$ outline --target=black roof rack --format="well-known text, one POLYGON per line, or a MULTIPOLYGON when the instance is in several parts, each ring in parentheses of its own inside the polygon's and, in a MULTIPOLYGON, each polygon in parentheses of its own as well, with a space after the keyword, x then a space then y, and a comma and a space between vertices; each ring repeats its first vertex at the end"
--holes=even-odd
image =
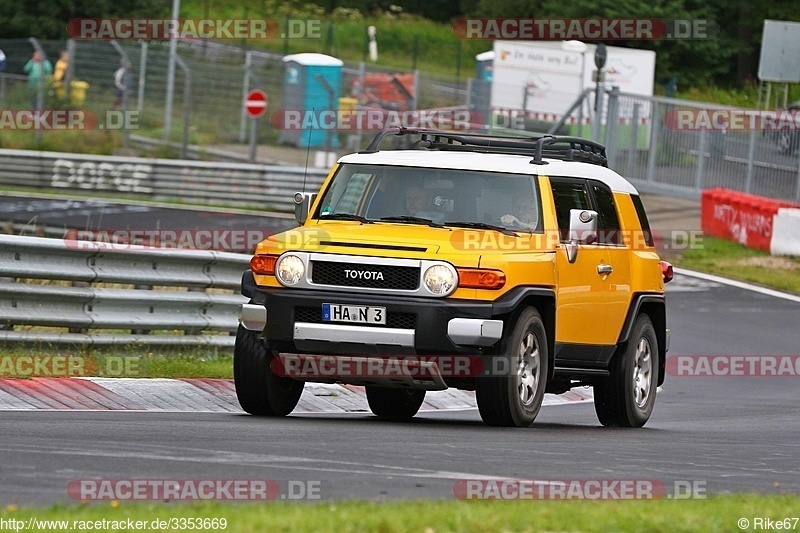
POLYGON ((558 137, 547 135, 539 137, 534 136, 524 137, 504 136, 470 133, 455 133, 426 129, 404 128, 390 128, 378 132, 374 139, 363 153, 372 153, 377 152, 382 141, 389 136, 420 136, 418 140, 411 145, 411 149, 443 150, 532 156, 531 164, 548 164, 543 158, 590 163, 608 167, 605 146, 590 140, 577 137, 558 137))

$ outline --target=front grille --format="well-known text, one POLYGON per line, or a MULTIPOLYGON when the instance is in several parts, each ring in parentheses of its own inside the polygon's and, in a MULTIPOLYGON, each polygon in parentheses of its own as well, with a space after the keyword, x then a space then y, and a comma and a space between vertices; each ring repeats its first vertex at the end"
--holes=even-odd
MULTIPOLYGON (((387 313, 387 322, 385 326, 380 324, 357 323, 353 325, 396 328, 405 329, 415 329, 416 325, 416 315, 412 313, 387 313)), ((317 307, 296 307, 294 316, 295 322, 314 323, 323 323, 321 305, 317 307)))
POLYGON ((351 263, 320 261, 312 261, 312 282, 316 284, 349 287, 357 287, 413 291, 419 288, 420 267, 406 267, 390 265, 367 265, 356 263, 351 263), (357 272, 367 272, 369 277, 358 277, 357 272))

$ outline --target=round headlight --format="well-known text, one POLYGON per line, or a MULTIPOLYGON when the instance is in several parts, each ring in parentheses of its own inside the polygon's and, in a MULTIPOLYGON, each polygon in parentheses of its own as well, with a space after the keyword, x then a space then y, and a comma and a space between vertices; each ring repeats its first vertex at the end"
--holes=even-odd
POLYGON ((305 272, 305 267, 303 262, 298 256, 292 255, 285 255, 279 259, 275 270, 276 276, 281 283, 285 285, 295 285, 301 280, 305 272))
POLYGON ((442 265, 435 265, 428 268, 425 272, 423 278, 427 290, 436 295, 445 295, 450 293, 455 286, 457 281, 455 274, 452 270, 442 265))

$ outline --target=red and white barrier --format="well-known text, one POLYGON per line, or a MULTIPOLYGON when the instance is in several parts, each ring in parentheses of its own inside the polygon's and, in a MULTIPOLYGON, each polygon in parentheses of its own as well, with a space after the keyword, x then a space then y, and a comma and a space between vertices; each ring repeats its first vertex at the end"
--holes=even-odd
POLYGON ((781 208, 773 219, 773 236, 771 241, 770 252, 773 255, 785 255, 800 256, 800 209, 794 208, 781 208))
POLYGON ((791 203, 718 188, 704 191, 702 195, 702 229, 707 234, 741 243, 749 247, 762 250, 775 255, 800 255, 800 206, 791 203))

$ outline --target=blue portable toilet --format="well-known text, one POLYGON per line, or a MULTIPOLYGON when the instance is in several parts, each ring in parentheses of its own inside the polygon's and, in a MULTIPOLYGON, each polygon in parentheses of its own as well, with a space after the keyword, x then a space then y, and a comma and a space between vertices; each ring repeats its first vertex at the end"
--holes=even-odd
POLYGON ((337 130, 321 127, 335 122, 335 115, 338 111, 343 62, 337 58, 317 53, 302 53, 284 56, 283 60, 285 67, 283 105, 285 110, 300 111, 304 119, 302 124, 309 124, 309 128, 297 129, 284 129, 281 133, 279 142, 305 148, 306 146, 335 148, 339 146, 337 130), (323 120, 323 112, 327 113, 323 120), (334 112, 333 118, 329 112, 334 112))
POLYGON ((476 69, 475 80, 473 86, 472 107, 483 115, 484 123, 489 123, 491 119, 491 94, 493 74, 493 66, 495 55, 495 51, 488 51, 475 56, 476 62, 476 69))

